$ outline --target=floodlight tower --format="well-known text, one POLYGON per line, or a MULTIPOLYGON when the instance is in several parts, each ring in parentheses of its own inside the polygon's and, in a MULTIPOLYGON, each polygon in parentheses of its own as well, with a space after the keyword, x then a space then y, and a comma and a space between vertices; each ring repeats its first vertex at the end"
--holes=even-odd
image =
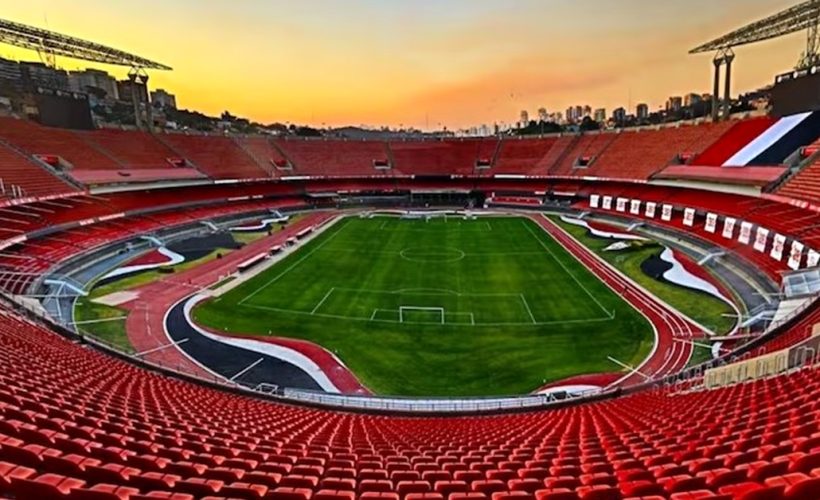
POLYGON ((713 62, 715 68, 712 117, 715 122, 720 118, 719 104, 720 74, 720 67, 726 64, 726 75, 723 116, 728 117, 730 113, 730 94, 732 65, 735 56, 732 48, 776 38, 807 29, 807 45, 795 69, 804 70, 820 65, 820 0, 807 0, 801 3, 741 28, 691 50, 690 54, 716 52, 713 62))
POLYGON ((146 69, 169 71, 172 67, 107 46, 35 27, 0 19, 0 44, 8 44, 37 52, 43 62, 53 67, 56 56, 130 68, 128 76, 132 89, 132 100, 137 128, 142 128, 141 121, 140 100, 137 91, 144 87, 147 97, 146 115, 147 119, 146 129, 151 131, 153 123, 150 96, 147 85, 149 79, 146 69))
POLYGON ((149 76, 143 67, 134 65, 128 73, 128 77, 131 84, 131 96, 132 104, 134 111, 136 129, 143 129, 142 122, 142 104, 141 93, 143 88, 146 96, 146 100, 145 104, 146 108, 146 116, 145 131, 153 132, 153 116, 148 88, 149 76))

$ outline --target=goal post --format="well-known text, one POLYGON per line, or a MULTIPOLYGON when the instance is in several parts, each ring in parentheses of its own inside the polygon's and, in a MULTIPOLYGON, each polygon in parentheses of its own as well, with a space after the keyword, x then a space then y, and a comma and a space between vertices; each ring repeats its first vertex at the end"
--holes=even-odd
POLYGON ((408 322, 425 322, 445 324, 445 309, 441 307, 403 306, 399 306, 399 320, 401 323, 408 322), (412 319, 405 321, 408 316, 414 317, 437 318, 426 321, 415 321, 412 319))

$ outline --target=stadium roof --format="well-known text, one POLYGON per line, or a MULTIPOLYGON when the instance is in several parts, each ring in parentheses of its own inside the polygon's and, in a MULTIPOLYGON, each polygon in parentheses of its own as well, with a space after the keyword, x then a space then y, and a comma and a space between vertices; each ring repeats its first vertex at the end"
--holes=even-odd
POLYGON ((820 24, 820 0, 808 0, 768 17, 757 21, 695 48, 690 51, 691 54, 724 50, 739 46, 775 38, 803 30, 809 30, 807 50, 800 65, 816 64, 818 56, 818 24, 820 24))
POLYGON ((100 63, 146 69, 165 70, 172 70, 169 66, 116 49, 92 42, 46 30, 5 20, 0 19, 0 42, 44 53, 68 57, 76 59, 100 63))

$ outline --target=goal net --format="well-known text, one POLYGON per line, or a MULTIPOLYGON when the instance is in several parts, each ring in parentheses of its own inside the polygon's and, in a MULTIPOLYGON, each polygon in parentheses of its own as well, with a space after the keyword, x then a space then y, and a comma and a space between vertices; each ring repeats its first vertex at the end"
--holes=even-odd
POLYGON ((402 323, 406 322, 421 323, 436 323, 445 324, 445 309, 442 307, 399 306, 399 321, 402 323))

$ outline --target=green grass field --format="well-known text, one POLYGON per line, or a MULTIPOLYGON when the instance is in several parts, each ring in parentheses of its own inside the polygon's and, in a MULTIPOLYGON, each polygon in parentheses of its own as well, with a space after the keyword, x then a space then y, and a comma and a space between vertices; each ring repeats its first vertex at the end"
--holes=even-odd
POLYGON ((485 395, 529 392, 546 382, 577 374, 617 370, 608 355, 627 363, 639 363, 651 349, 653 337, 649 323, 593 276, 533 222, 522 218, 402 220, 393 218, 362 219, 349 216, 271 268, 220 297, 198 307, 194 313, 197 321, 215 329, 237 333, 284 336, 311 340, 336 353, 368 387, 381 394, 408 395, 485 395))

